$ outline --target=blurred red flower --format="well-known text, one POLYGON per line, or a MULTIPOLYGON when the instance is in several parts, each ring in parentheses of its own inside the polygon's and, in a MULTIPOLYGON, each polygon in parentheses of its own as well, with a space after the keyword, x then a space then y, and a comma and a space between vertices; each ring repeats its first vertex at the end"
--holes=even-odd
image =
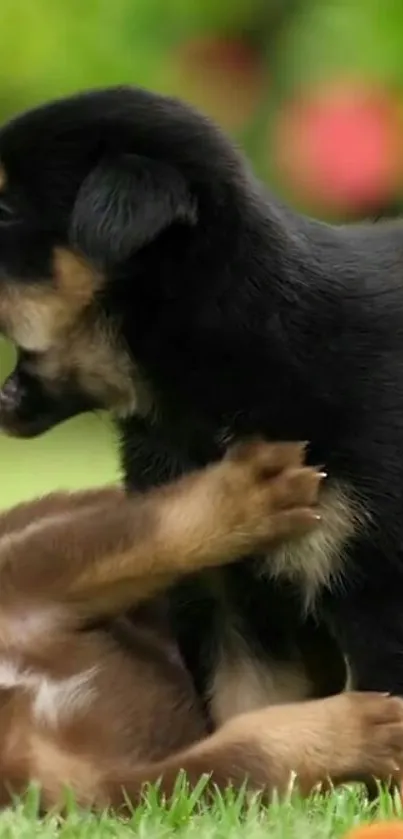
POLYGON ((292 188, 303 197, 332 208, 339 207, 364 208, 378 205, 393 198, 401 187, 403 134, 398 101, 386 90, 372 89, 367 85, 345 82, 313 91, 309 96, 294 100, 284 107, 278 118, 274 133, 274 147, 275 161, 292 188))

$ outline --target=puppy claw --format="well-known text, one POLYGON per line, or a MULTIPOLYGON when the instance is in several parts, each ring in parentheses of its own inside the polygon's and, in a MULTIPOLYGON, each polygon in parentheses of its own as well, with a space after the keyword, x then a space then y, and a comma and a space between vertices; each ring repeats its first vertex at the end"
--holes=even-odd
POLYGON ((231 527, 245 534, 245 542, 250 550, 267 548, 274 541, 302 536, 319 525, 321 515, 318 506, 320 487, 326 474, 304 464, 305 443, 265 443, 259 440, 254 440, 232 446, 216 472, 225 483, 226 508, 231 519, 231 527))

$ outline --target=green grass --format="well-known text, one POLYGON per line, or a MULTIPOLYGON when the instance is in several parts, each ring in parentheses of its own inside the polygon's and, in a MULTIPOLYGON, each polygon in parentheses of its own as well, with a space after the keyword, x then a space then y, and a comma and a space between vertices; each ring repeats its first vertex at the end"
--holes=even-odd
POLYGON ((32 789, 24 802, 0 814, 0 839, 30 839, 39 836, 45 839, 110 839, 134 836, 146 839, 165 839, 173 834, 184 839, 269 839, 323 839, 341 837, 355 825, 380 820, 403 818, 401 803, 384 793, 377 804, 366 802, 355 789, 339 791, 326 798, 317 797, 302 802, 295 794, 281 804, 276 802, 267 809, 254 800, 246 806, 241 796, 227 795, 223 797, 218 796, 213 804, 208 807, 200 803, 197 794, 192 796, 180 789, 172 804, 159 801, 156 791, 150 791, 143 805, 137 808, 128 819, 120 819, 108 813, 97 816, 80 812, 71 805, 65 818, 52 814, 43 819, 38 818, 36 790, 32 789))

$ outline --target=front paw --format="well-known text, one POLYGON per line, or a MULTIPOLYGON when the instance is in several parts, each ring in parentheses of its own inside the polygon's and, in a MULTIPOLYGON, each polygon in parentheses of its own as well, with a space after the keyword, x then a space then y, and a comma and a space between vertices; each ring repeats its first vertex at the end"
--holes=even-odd
POLYGON ((255 441, 233 445, 219 467, 222 471, 222 478, 226 483, 226 505, 233 529, 242 532, 251 543, 250 547, 261 549, 271 545, 276 541, 298 537, 312 530, 321 521, 317 505, 320 487, 325 475, 317 469, 305 465, 305 443, 269 443, 255 441))

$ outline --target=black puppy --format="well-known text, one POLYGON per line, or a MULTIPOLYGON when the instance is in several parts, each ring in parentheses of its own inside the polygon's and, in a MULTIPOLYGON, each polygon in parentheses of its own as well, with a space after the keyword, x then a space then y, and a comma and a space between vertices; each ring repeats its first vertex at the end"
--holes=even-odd
POLYGON ((171 593, 172 620, 185 659, 217 725, 238 711, 340 690, 345 679, 342 661, 334 651, 340 647, 349 664, 355 688, 403 692, 403 227, 397 222, 335 228, 292 213, 264 191, 226 138, 207 120, 179 102, 139 90, 122 88, 87 93, 44 106, 12 120, 0 133, 1 189, 0 202, 0 327, 19 348, 18 366, 1 393, 1 424, 8 432, 31 436, 80 411, 101 407, 113 410, 120 433, 124 474, 128 488, 152 486, 218 457, 228 439, 260 433, 271 439, 310 440, 309 461, 325 465, 330 475, 322 495, 322 524, 316 533, 253 562, 194 576, 171 593), (323 651, 336 664, 330 675, 323 663, 323 651))

